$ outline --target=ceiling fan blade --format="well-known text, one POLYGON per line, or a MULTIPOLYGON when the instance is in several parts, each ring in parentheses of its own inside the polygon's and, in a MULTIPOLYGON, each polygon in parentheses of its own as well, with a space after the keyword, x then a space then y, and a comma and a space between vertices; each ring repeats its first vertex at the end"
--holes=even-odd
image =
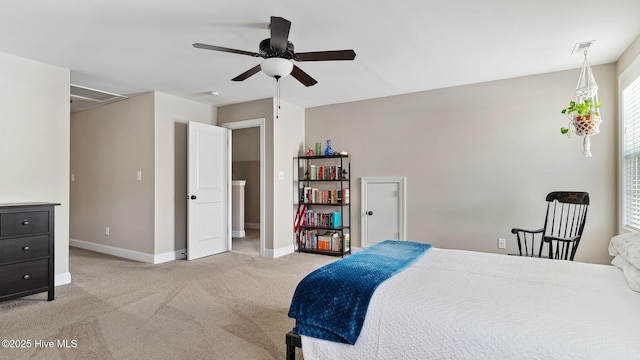
POLYGON ((218 51, 239 54, 246 55, 256 57, 260 57, 260 54, 253 52, 246 51, 228 48, 217 46, 198 43, 194 43, 192 47, 203 49, 218 51))
POLYGON ((308 87, 314 85, 318 82, 305 72, 295 65, 294 65, 292 70, 291 75, 292 76, 304 85, 308 87))
POLYGON ((256 65, 256 66, 239 75, 232 79, 232 81, 242 81, 252 76, 257 73, 261 70, 261 66, 260 65, 256 65))
POLYGON ((297 53, 294 60, 299 61, 326 61, 349 60, 353 60, 357 54, 352 50, 335 50, 333 51, 325 51, 311 52, 297 53))
POLYGON ((271 19, 270 28, 271 32, 270 43, 271 48, 283 51, 287 49, 288 38, 291 24, 291 22, 281 17, 276 17, 272 16, 271 19))

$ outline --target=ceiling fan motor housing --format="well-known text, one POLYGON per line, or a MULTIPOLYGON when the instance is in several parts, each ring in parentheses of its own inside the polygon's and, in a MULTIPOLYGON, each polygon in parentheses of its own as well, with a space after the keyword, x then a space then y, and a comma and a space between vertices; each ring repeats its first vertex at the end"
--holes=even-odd
POLYGON ((295 58, 295 54, 294 47, 293 43, 287 41, 287 45, 286 50, 275 49, 271 47, 271 40, 272 39, 268 38, 261 41, 259 47, 259 52, 260 56, 264 58, 268 58, 277 57, 286 59, 291 60, 295 58))

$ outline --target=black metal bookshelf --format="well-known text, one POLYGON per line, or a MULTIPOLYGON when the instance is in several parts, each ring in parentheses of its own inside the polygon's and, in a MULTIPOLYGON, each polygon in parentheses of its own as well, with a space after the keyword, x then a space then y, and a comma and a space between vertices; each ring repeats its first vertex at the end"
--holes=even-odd
POLYGON ((351 187, 350 155, 324 155, 302 156, 298 157, 298 168, 299 174, 297 184, 299 212, 302 205, 306 208, 305 221, 301 221, 297 238, 297 252, 313 253, 336 256, 343 256, 351 253, 350 234, 351 215, 349 194, 351 187))

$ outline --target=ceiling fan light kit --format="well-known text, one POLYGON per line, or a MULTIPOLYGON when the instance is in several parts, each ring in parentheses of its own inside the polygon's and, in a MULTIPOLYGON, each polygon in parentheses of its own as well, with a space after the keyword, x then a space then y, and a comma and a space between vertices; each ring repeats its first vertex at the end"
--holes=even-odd
POLYGON ((291 61, 303 62, 301 61, 329 61, 352 60, 357 56, 353 50, 341 50, 295 53, 293 44, 288 39, 291 22, 281 17, 272 16, 270 23, 270 38, 262 40, 259 45, 259 52, 252 52, 205 44, 197 43, 192 44, 196 48, 245 55, 255 57, 261 57, 264 59, 261 64, 257 65, 232 79, 234 81, 243 81, 252 76, 261 70, 268 76, 278 79, 289 74, 305 86, 313 86, 318 82, 291 61))
POLYGON ((292 72, 294 64, 289 60, 281 58, 273 57, 265 59, 261 62, 260 66, 263 72, 268 76, 279 80, 279 79, 288 75, 292 72))

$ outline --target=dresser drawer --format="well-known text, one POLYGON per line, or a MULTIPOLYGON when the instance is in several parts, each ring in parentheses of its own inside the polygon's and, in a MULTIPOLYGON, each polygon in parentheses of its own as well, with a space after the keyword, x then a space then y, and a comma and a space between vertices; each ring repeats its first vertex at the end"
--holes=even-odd
POLYGON ((49 256, 49 235, 38 235, 40 236, 35 236, 15 238, 0 240, 0 264, 10 262, 21 261, 36 258, 49 256))
POLYGON ((34 234, 49 233, 49 211, 35 211, 33 212, 26 212, 6 213, 0 214, 0 237, 34 234))
POLYGON ((49 286, 49 268, 48 259, 41 259, 0 266, 0 296, 2 296, 40 288, 44 288, 49 286))

